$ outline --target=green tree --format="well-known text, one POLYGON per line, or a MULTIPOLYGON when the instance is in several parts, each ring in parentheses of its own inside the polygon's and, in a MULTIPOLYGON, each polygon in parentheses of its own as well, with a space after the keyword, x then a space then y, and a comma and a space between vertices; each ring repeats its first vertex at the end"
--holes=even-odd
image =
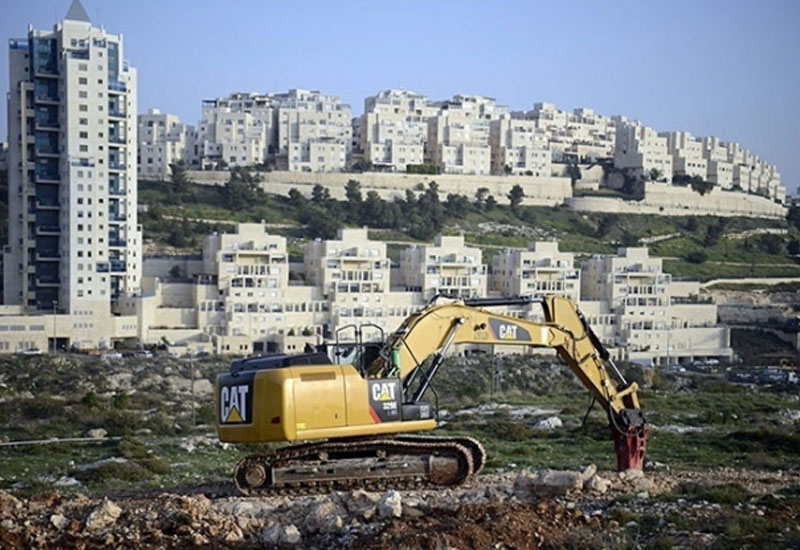
POLYGON ((478 206, 479 207, 483 207, 486 199, 489 194, 489 189, 486 187, 481 187, 476 190, 475 196, 475 200, 478 206))
POLYGON ((714 183, 703 180, 700 176, 691 176, 690 182, 691 188, 702 196, 711 191, 714 187, 714 183))
POLYGON ((469 211, 469 199, 463 195, 458 195, 454 193, 450 193, 447 197, 447 201, 445 201, 445 205, 448 214, 457 218, 463 218, 469 211))
POLYGON ((515 184, 507 195, 510 202, 511 208, 514 212, 518 208, 525 196, 524 190, 519 184, 515 184))
POLYGON ((263 192, 258 184, 260 178, 254 175, 247 169, 236 167, 231 170, 229 179, 225 187, 225 197, 228 208, 236 211, 247 209, 263 199, 263 192))
POLYGON ((608 235, 614 224, 614 220, 612 216, 608 215, 603 215, 598 223, 597 232, 598 237, 604 237, 608 235))
POLYGON ((577 181, 582 178, 582 173, 580 168, 576 163, 571 163, 567 166, 566 173, 570 178, 572 187, 574 187, 577 181))
POLYGON ((307 201, 300 191, 295 188, 291 188, 288 193, 289 200, 292 205, 296 208, 305 208, 307 201))
POLYGON ((329 189, 317 183, 312 190, 312 202, 318 205, 322 204, 329 201, 331 197, 329 189))
POLYGON ((788 253, 792 256, 800 255, 800 243, 797 239, 793 239, 788 242, 787 249, 788 253))
POLYGON ((693 232, 697 231, 698 227, 698 223, 696 217, 692 216, 689 216, 686 220, 686 224, 685 226, 687 231, 693 232))
POLYGON ((504 174, 507 175, 511 175, 513 171, 513 169, 511 165, 507 164, 504 167, 504 174))
POLYGON ((190 180, 188 179, 187 170, 184 160, 179 160, 178 162, 170 164, 171 173, 170 178, 173 190, 179 195, 186 193, 190 186, 190 180))
POLYGON ((621 234, 620 243, 623 247, 634 247, 638 244, 639 240, 638 236, 626 228, 621 234))
POLYGON ((346 183, 345 193, 347 202, 347 206, 350 216, 353 221, 360 222, 362 209, 363 200, 360 183, 356 180, 351 179, 346 183))
POLYGON ((705 235, 703 239, 703 245, 707 247, 712 247, 717 245, 725 230, 726 222, 721 218, 717 223, 713 223, 708 226, 707 227, 705 235))
POLYGON ((780 235, 772 234, 764 234, 759 237, 759 247, 771 255, 775 255, 783 253, 784 247, 784 240, 780 235))
POLYGON ((662 171, 656 168, 653 168, 649 170, 648 174, 650 181, 654 182, 659 180, 662 176, 663 175, 662 171))
POLYGON ((691 252, 686 256, 686 260, 691 263, 700 264, 704 263, 707 259, 707 255, 704 251, 700 250, 696 250, 691 252))
POLYGON ((497 202, 493 195, 489 194, 485 201, 484 207, 486 211, 490 211, 494 209, 497 205, 497 202))

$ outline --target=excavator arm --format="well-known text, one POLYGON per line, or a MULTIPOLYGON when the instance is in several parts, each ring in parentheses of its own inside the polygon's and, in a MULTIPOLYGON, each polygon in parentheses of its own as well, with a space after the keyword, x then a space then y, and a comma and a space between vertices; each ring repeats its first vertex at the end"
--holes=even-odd
POLYGON ((449 348, 456 344, 477 344, 527 346, 554 349, 607 413, 614 438, 619 470, 642 468, 648 427, 639 403, 636 382, 628 383, 616 367, 605 349, 573 302, 563 297, 549 296, 540 300, 527 297, 454 301, 438 305, 434 303, 416 315, 409 317, 390 338, 379 359, 369 367, 370 376, 399 376, 402 381, 405 402, 419 402, 431 383, 449 348), (492 312, 482 307, 528 303, 540 302, 546 322, 538 323, 492 312), (611 367, 615 376, 611 376, 607 367, 611 367))

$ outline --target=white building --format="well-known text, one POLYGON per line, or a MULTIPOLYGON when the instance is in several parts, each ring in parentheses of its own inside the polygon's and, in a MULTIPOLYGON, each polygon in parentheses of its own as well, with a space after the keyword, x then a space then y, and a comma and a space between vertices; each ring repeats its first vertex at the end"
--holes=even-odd
POLYGON ((630 176, 638 180, 651 179, 651 175, 657 174, 659 181, 670 181, 673 174, 673 158, 667 148, 667 138, 658 135, 654 129, 643 125, 637 121, 629 121, 619 116, 616 122, 616 141, 614 159, 615 167, 624 171, 630 176))
POLYGON ((352 145, 352 120, 350 106, 342 103, 339 98, 316 91, 293 89, 286 93, 271 95, 277 110, 275 151, 277 168, 283 170, 309 172, 342 171, 346 168, 352 145))
POLYGON ((539 296, 554 294, 566 297, 577 303, 581 297, 581 270, 575 265, 574 254, 559 251, 557 242, 546 242, 538 241, 529 243, 528 250, 505 250, 494 255, 492 262, 490 288, 502 295, 509 296, 535 295, 539 296))
POLYGON ((109 315, 111 304, 119 298, 139 291, 141 268, 141 231, 137 223, 137 178, 136 71, 124 59, 123 36, 108 33, 102 28, 93 26, 79 0, 74 0, 64 20, 49 31, 29 29, 27 37, 9 41, 10 75, 8 136, 23 136, 10 142, 9 156, 9 243, 4 252, 4 304, 19 305, 27 311, 64 311, 83 318, 87 326, 95 315, 109 315))
POLYGON ((197 139, 197 152, 200 163, 205 167, 226 166, 247 166, 265 163, 274 151, 275 137, 275 120, 276 114, 273 97, 269 95, 250 93, 234 93, 226 98, 220 98, 202 101, 202 119, 199 125, 197 139))
POLYGON ((703 154, 703 146, 701 142, 693 137, 689 132, 665 132, 659 133, 659 136, 667 139, 667 148, 673 159, 673 171, 674 175, 693 177, 699 177, 706 181, 708 169, 708 162, 703 154))
POLYGON ((161 112, 157 109, 150 109, 147 113, 138 115, 138 167, 140 179, 167 179, 171 173, 170 166, 175 163, 182 162, 190 169, 196 166, 197 160, 195 153, 195 132, 193 126, 182 124, 177 116, 161 112))
POLYGON ((732 358, 729 329, 718 324, 716 304, 699 300, 699 282, 673 282, 671 275, 664 273, 661 258, 650 257, 646 248, 621 248, 616 256, 595 255, 584 263, 581 281, 581 308, 599 337, 610 347, 616 348, 615 353, 621 359, 665 364, 691 361, 697 358, 732 358))
POLYGON ((493 98, 473 95, 456 95, 452 99, 434 104, 439 112, 428 120, 428 137, 426 147, 426 161, 436 166, 444 173, 487 175, 491 173, 490 123, 509 111, 505 107, 497 105, 493 98))
POLYGON ((609 158, 614 155, 615 139, 615 122, 610 118, 596 113, 590 108, 575 108, 572 113, 559 109, 552 103, 540 102, 534 104, 534 109, 524 112, 513 112, 513 118, 531 120, 537 128, 546 134, 552 154, 552 160, 559 162, 590 162, 600 158, 609 158))
POLYGON ((370 163, 375 169, 405 172, 408 165, 420 165, 424 163, 424 153, 428 132, 427 119, 436 114, 437 109, 429 104, 427 97, 408 90, 389 89, 366 98, 364 104, 364 114, 353 121, 353 127, 359 139, 353 138, 358 150, 363 156, 364 161, 370 163))
POLYGON ((506 173, 520 175, 543 176, 547 177, 551 176, 551 152, 547 135, 545 131, 537 128, 535 121, 514 119, 507 114, 498 119, 490 122, 491 169, 493 174, 502 174, 506 173))
POLYGON ((440 235, 436 237, 433 245, 414 245, 402 251, 400 263, 400 283, 408 291, 421 292, 426 300, 438 295, 456 296, 465 298, 485 296, 487 291, 487 273, 486 266, 482 261, 482 254, 479 248, 465 245, 463 236, 444 236, 440 235))

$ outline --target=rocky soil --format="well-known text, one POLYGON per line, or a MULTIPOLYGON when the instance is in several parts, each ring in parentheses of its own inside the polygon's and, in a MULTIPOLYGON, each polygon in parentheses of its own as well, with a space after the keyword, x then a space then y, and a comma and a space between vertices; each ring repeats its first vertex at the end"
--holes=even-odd
POLYGON ((167 493, 136 493, 98 498, 49 492, 22 499, 0 490, 0 549, 43 548, 88 549, 112 547, 140 549, 173 548, 386 548, 427 549, 607 547, 665 547, 694 548, 719 542, 730 536, 723 522, 738 515, 773 521, 768 540, 786 548, 800 547, 799 507, 791 505, 800 485, 800 471, 767 473, 726 469, 700 473, 670 473, 663 465, 651 464, 649 474, 597 472, 592 464, 583 471, 542 470, 482 477, 463 487, 439 490, 374 493, 359 490, 310 496, 237 497, 229 486, 191 487, 167 493))

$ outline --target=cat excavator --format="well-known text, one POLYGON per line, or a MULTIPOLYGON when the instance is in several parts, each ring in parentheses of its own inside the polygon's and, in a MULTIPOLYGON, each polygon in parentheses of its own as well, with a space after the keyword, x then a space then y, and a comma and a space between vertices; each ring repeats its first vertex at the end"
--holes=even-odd
POLYGON ((609 419, 619 470, 642 468, 648 427, 638 399, 636 382, 627 382, 572 300, 560 296, 455 299, 436 297, 421 311, 408 317, 386 341, 365 344, 359 340, 365 327, 354 327, 359 341, 349 346, 334 344, 327 349, 292 355, 276 354, 235 360, 228 372, 218 376, 216 390, 218 438, 228 443, 298 442, 273 451, 245 456, 234 468, 235 487, 245 495, 306 492, 363 487, 372 489, 459 485, 481 470, 487 459, 481 442, 465 436, 434 437, 419 434, 438 427, 438 396, 432 383, 448 352, 457 344, 507 345, 554 349, 605 411, 609 419), (494 306, 522 305, 540 303, 545 322, 535 322, 491 311, 494 306))

